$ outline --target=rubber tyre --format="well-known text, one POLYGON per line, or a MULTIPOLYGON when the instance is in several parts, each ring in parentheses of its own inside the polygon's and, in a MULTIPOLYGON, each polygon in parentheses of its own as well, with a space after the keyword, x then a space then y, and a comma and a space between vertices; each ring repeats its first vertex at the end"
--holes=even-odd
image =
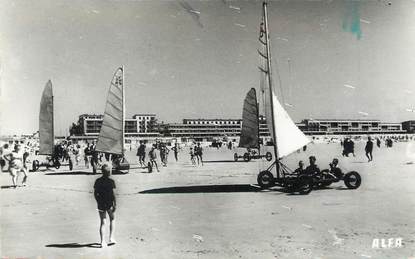
POLYGON ((237 153, 234 153, 234 160, 235 162, 238 161, 238 157, 239 158, 237 153))
POLYGON ((306 195, 310 193, 312 191, 314 183, 312 177, 306 176, 307 175, 302 175, 298 177, 298 184, 297 191, 302 195, 306 195))
POLYGON ((270 152, 266 152, 265 157, 267 161, 271 161, 272 159, 272 153, 270 152))
POLYGON ((249 162, 251 159, 250 154, 248 153, 244 153, 243 158, 245 162, 249 162))
POLYGON ((153 169, 152 167, 152 163, 150 162, 148 162, 147 166, 148 170, 148 173, 152 173, 153 169))
POLYGON ((59 161, 58 160, 54 162, 53 166, 57 169, 59 169, 61 165, 59 161))
POLYGON ((270 188, 271 187, 275 185, 275 179, 271 172, 265 170, 265 171, 260 172, 257 177, 257 181, 260 187, 264 189, 270 188))
MULTIPOLYGON (((327 187, 331 185, 333 183, 331 182, 328 182, 324 183, 319 183, 318 186, 321 187, 327 187)), ((321 172, 323 176, 322 178, 325 179, 324 173, 328 173, 330 172, 329 169, 325 169, 321 171, 321 172)))
POLYGON ((361 178, 360 174, 355 171, 351 171, 351 172, 346 173, 344 177, 344 182, 347 187, 347 188, 352 189, 358 189, 361 184, 361 178))
POLYGON ((40 164, 38 160, 34 160, 32 163, 32 171, 34 172, 38 170, 40 166, 40 164))

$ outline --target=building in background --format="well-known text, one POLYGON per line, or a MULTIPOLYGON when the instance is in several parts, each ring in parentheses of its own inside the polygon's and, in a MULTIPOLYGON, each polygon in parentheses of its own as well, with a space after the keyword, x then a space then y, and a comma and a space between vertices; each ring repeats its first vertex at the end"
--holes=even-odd
MULTIPOLYGON (((205 140, 209 141, 216 140, 220 140, 235 139, 239 138, 242 126, 242 119, 183 119, 183 123, 170 123, 163 126, 169 136, 182 139, 182 141, 192 140, 201 141, 205 140)), ((260 123, 259 128, 261 137, 269 137, 269 133, 264 116, 260 116, 260 123)))
POLYGON ((406 131, 402 129, 402 125, 399 123, 390 123, 382 122, 379 120, 360 120, 338 119, 305 119, 300 123, 296 125, 306 134, 311 135, 334 134, 381 134, 402 133, 406 133, 406 131))
POLYGON ((409 133, 415 133, 415 120, 408 120, 410 121, 405 121, 401 123, 402 125, 402 129, 409 133))
MULTIPOLYGON (((136 114, 131 118, 125 119, 125 138, 152 138, 160 136, 157 129, 157 122, 155 114, 136 114)), ((92 139, 97 139, 103 122, 103 115, 97 115, 83 114, 79 116, 77 124, 74 123, 71 128, 71 139, 83 139, 87 140, 92 139)))
MULTIPOLYGON (((184 142, 189 141, 222 141, 235 140, 239 139, 242 126, 242 119, 185 119, 180 123, 158 123, 155 114, 136 114, 125 120, 125 138, 131 138, 146 139, 150 140, 155 138, 164 137, 179 139, 184 142)), ((409 132, 415 132, 415 121, 408 121, 401 123, 388 123, 373 119, 362 120, 340 119, 306 119, 296 124, 306 135, 348 135, 387 134, 401 134, 409 132)), ((103 120, 103 115, 92 115, 84 114, 79 116, 78 123, 76 124, 77 130, 72 132, 77 132, 74 138, 83 139, 97 139, 103 120)), ((259 129, 261 141, 269 141, 270 135, 265 117, 261 115, 259 117, 259 129)))

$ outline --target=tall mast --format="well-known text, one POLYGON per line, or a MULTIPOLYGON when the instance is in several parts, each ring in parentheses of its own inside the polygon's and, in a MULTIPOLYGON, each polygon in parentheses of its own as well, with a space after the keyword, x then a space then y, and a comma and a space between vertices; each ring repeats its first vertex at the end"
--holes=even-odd
POLYGON ((52 149, 51 154, 53 158, 55 148, 54 147, 55 134, 54 133, 54 101, 53 90, 53 86, 51 83, 52 87, 52 98, 51 96, 52 104, 52 149))
POLYGON ((260 144, 260 127, 259 108, 259 104, 256 98, 255 103, 256 101, 256 107, 257 115, 256 113, 258 124, 257 123, 258 131, 257 138, 258 140, 258 155, 262 154, 261 153, 260 144))
POLYGON ((275 128, 274 110, 273 97, 272 81, 271 76, 272 72, 271 65, 271 58, 270 45, 269 34, 268 21, 267 6, 267 2, 265 1, 264 0, 263 4, 265 35, 266 44, 267 58, 267 69, 268 75, 269 95, 271 107, 271 115, 272 123, 273 127, 272 128, 274 140, 274 150, 276 161, 276 168, 277 178, 279 178, 279 163, 278 159, 279 159, 278 153, 277 142, 277 138, 275 128))
POLYGON ((122 155, 124 156, 125 134, 125 86, 124 69, 124 65, 122 65, 122 101, 122 110, 123 108, 122 115, 122 155))

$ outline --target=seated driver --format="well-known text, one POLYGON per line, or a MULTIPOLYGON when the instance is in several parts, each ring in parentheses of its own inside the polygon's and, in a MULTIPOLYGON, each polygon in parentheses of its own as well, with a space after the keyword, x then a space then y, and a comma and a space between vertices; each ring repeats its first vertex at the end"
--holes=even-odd
POLYGON ((311 156, 309 157, 309 161, 310 165, 305 169, 305 174, 310 175, 308 176, 313 176, 313 175, 321 173, 319 167, 314 163, 316 163, 316 159, 315 156, 311 156))
POLYGON ((341 178, 343 174, 342 173, 341 169, 338 166, 338 162, 339 162, 337 158, 334 158, 332 162, 331 164, 330 162, 330 174, 335 177, 337 178, 341 178))
POLYGON ((302 160, 300 160, 298 164, 299 167, 293 172, 296 174, 301 175, 305 173, 304 164, 302 160))

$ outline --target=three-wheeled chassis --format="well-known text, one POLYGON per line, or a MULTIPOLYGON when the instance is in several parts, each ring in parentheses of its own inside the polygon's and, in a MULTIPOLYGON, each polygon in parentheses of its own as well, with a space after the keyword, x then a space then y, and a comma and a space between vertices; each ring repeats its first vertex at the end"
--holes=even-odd
POLYGON ((312 191, 313 187, 313 178, 309 176, 305 175, 296 174, 284 164, 277 160, 272 163, 266 170, 262 171, 258 174, 257 181, 261 188, 266 189, 275 186, 283 187, 284 188, 291 193, 297 192, 300 194, 308 194, 312 191), (272 169, 276 166, 277 162, 279 165, 279 172, 276 177, 271 173, 272 169))
POLYGON ((267 152, 263 155, 255 154, 251 154, 250 152, 246 152, 241 156, 236 153, 234 153, 234 159, 235 163, 237 160, 241 158, 242 159, 246 162, 248 162, 253 159, 260 159, 264 158, 268 161, 271 161, 272 159, 272 154, 271 152, 267 152))
POLYGON ((34 159, 32 162, 32 171, 35 172, 39 169, 39 168, 44 167, 47 169, 52 168, 52 167, 58 169, 62 166, 68 166, 70 171, 72 171, 73 167, 73 164, 72 159, 69 158, 69 160, 68 164, 63 164, 58 160, 60 160, 59 157, 53 155, 51 156, 46 156, 46 161, 42 162, 41 163, 38 159, 34 159))
POLYGON ((265 171, 259 172, 257 179, 258 184, 264 189, 273 187, 274 186, 278 186, 286 188, 290 192, 298 192, 301 194, 308 194, 315 188, 327 187, 333 183, 343 180, 348 189, 357 189, 361 183, 361 177, 356 171, 352 171, 345 174, 335 175, 331 174, 329 169, 322 170, 321 173, 311 176, 303 174, 299 174, 295 173, 279 161, 274 161, 265 171), (276 165, 276 163, 279 163, 279 173, 275 178, 271 172, 271 171, 276 165))

